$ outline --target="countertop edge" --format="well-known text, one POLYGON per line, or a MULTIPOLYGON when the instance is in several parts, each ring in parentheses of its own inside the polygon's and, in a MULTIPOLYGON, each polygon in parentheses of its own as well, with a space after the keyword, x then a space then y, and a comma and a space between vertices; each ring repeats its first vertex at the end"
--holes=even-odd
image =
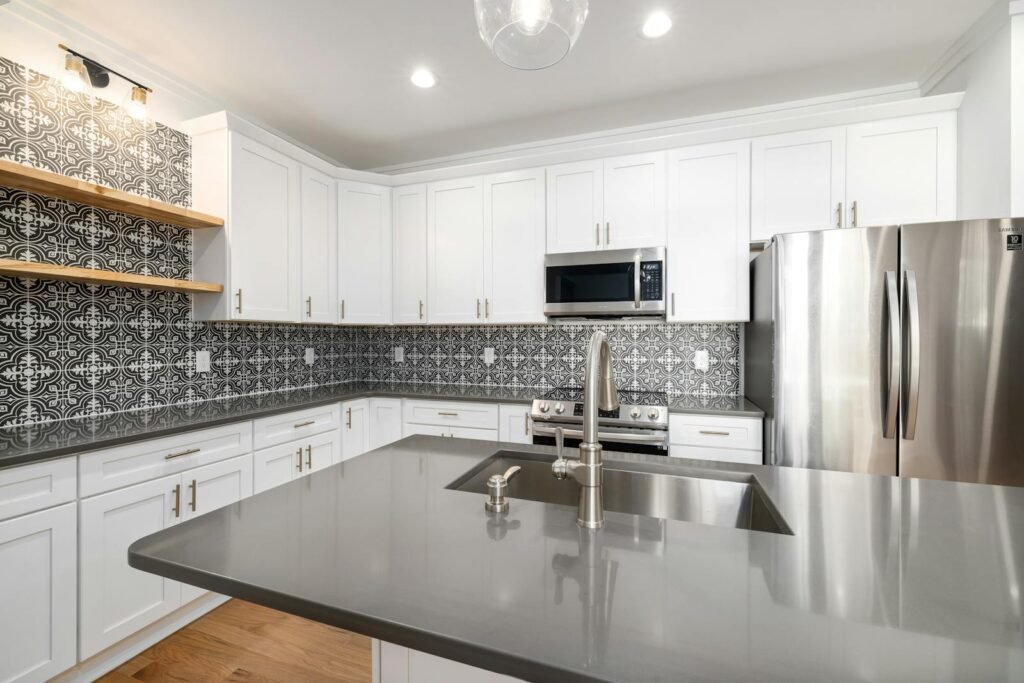
POLYGON ((614 683, 605 679, 582 675, 577 671, 561 669, 465 641, 352 611, 326 607, 320 604, 275 591, 255 587, 220 575, 188 568, 177 563, 154 560, 141 554, 154 534, 135 541, 128 549, 128 565, 134 568, 243 600, 405 647, 534 683, 614 683))

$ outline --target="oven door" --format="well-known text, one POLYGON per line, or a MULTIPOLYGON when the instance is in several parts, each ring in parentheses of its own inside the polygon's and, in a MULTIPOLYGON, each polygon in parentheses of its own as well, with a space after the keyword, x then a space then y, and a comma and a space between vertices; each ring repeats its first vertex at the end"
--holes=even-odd
POLYGON ((549 316, 658 315, 665 313, 663 282, 665 260, 663 248, 619 250, 548 255, 545 260, 545 314, 549 316))
MULTIPOLYGON (((598 438, 604 450, 631 453, 667 456, 669 452, 668 430, 604 427, 599 427, 598 438)), ((534 421, 533 444, 555 446, 555 428, 562 425, 565 448, 577 448, 582 440, 582 428, 579 424, 561 425, 534 421)))

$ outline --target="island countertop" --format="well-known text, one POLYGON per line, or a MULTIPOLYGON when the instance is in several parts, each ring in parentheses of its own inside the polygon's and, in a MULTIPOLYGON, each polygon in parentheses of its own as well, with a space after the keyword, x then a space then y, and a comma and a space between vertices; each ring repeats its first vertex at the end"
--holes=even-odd
MULTIPOLYGON (((482 496, 445 487, 501 448, 548 454, 548 448, 414 436, 139 540, 128 551, 133 567, 454 660, 533 681, 685 681, 1010 680, 1024 677, 1024 634, 1020 590, 1024 574, 1024 489, 796 469, 714 464, 714 469, 753 474, 793 530, 790 536, 607 512, 605 529, 590 533, 576 527, 575 508, 515 499, 506 517, 486 515, 482 496)), ((607 454, 606 463, 685 474, 691 467, 648 456, 607 454)))

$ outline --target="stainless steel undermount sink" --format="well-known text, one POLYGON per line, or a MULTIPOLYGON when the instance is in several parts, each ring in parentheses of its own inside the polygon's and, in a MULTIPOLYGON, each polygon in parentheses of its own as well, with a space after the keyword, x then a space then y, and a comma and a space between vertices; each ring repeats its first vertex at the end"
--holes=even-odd
MULTIPOLYGON (((663 466, 605 461, 603 477, 604 507, 606 511, 781 534, 792 535, 791 530, 755 477, 746 473, 695 468, 674 469, 670 474, 663 466)), ((499 451, 470 470, 449 485, 447 489, 486 494, 488 478, 516 465, 522 469, 508 484, 507 497, 576 507, 579 495, 578 485, 569 481, 559 481, 552 476, 551 467, 554 457, 510 451, 499 451)))

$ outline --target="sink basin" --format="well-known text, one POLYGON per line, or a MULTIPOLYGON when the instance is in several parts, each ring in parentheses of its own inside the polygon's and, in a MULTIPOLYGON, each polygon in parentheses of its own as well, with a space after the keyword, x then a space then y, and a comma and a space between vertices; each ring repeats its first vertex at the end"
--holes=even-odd
MULTIPOLYGON (((674 468, 670 474, 664 466, 616 463, 605 460, 603 486, 605 511, 758 531, 792 535, 791 531, 753 474, 692 468, 674 468)), ((446 488, 487 495, 486 481, 491 475, 502 473, 514 464, 522 468, 509 484, 507 497, 575 507, 578 501, 579 485, 572 481, 559 481, 550 474, 553 457, 530 453, 499 451, 461 476, 446 488)))

